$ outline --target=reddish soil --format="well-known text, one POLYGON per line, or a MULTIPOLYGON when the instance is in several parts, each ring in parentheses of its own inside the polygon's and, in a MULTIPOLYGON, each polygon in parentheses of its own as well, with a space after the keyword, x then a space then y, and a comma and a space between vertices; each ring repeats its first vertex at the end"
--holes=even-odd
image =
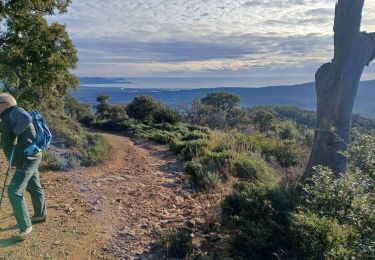
MULTIPOLYGON (((105 133, 113 148, 110 159, 103 164, 96 167, 80 168, 71 172, 45 172, 41 173, 42 184, 46 193, 48 212, 48 219, 46 223, 35 225, 32 235, 24 242, 17 243, 13 238, 18 232, 7 197, 0 215, 0 259, 161 259, 165 257, 150 250, 158 235, 161 231, 185 225, 187 221, 196 229, 205 229, 206 222, 211 218, 215 218, 215 205, 218 201, 217 197, 213 198, 211 194, 193 193, 182 170, 182 163, 177 156, 170 152, 166 146, 161 146, 151 142, 141 141, 136 143, 127 137, 105 133)), ((196 238, 194 242, 199 248, 201 239, 196 238)), ((4 160, 1 166, 2 170, 6 167, 4 160)), ((29 209, 33 209, 28 196, 29 209)), ((0 181, 4 180, 2 174, 0 181)))

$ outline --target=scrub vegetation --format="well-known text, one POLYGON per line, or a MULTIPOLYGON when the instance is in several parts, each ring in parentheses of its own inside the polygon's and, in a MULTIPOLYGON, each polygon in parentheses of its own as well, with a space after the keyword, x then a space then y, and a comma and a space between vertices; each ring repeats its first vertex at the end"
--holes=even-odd
MULTIPOLYGON (((222 201, 219 233, 229 235, 230 240, 226 243, 228 255, 236 259, 298 259, 302 258, 317 259, 333 259, 374 257, 374 199, 373 188, 374 184, 373 163, 375 157, 371 149, 375 144, 372 133, 374 120, 355 115, 352 131, 353 141, 345 154, 349 159, 351 167, 347 174, 341 178, 336 178, 330 169, 316 166, 314 177, 304 183, 300 182, 313 140, 315 116, 313 112, 291 107, 257 107, 246 109, 239 107, 239 98, 227 93, 213 93, 202 99, 197 99, 183 111, 168 107, 148 96, 137 97, 129 104, 109 105, 110 96, 99 96, 95 115, 91 115, 87 107, 70 98, 65 109, 71 118, 76 118, 88 126, 100 129, 114 131, 137 138, 146 138, 166 145, 185 160, 185 170, 196 192, 209 192, 229 183, 234 183, 232 193, 226 196, 222 201), (214 95, 215 102, 209 102, 214 95)), ((173 230, 166 234, 162 234, 158 245, 164 249, 170 257, 193 256, 191 240, 185 231, 173 230)))

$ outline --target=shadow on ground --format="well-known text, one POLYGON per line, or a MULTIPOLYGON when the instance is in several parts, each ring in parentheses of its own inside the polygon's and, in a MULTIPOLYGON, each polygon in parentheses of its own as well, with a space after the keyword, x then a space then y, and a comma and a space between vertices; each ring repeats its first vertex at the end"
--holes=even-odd
POLYGON ((20 243, 23 241, 18 240, 14 237, 12 237, 10 238, 0 239, 0 248, 10 247, 20 243))

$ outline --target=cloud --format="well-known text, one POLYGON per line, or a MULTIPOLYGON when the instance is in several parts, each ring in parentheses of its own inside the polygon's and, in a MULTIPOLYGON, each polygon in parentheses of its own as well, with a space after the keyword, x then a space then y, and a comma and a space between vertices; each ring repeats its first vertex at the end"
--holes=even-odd
POLYGON ((243 4, 243 6, 248 7, 256 6, 260 6, 260 5, 264 4, 264 1, 258 0, 251 0, 253 1, 248 1, 243 4))
MULTIPOLYGON (((67 14, 49 19, 65 23, 72 38, 78 49, 80 60, 77 73, 82 74, 135 75, 148 75, 154 73, 184 73, 184 70, 196 73, 205 73, 217 71, 219 76, 223 71, 236 73, 257 68, 272 69, 276 68, 283 69, 301 67, 314 67, 332 58, 332 44, 334 9, 336 0, 212 0, 176 0, 172 1, 152 0, 134 0, 130 1, 114 0, 108 2, 96 0, 81 0, 72 2, 67 14)), ((375 31, 375 3, 366 0, 364 12, 363 29, 369 31, 375 31)))
POLYGON ((152 73, 183 72, 183 71, 198 72, 202 70, 233 70, 250 69, 262 67, 275 67, 302 66, 308 62, 319 62, 332 52, 331 48, 326 48, 326 43, 332 41, 330 37, 313 34, 302 36, 287 37, 273 34, 266 35, 256 34, 245 34, 247 35, 227 36, 206 38, 205 40, 188 42, 188 41, 142 42, 135 42, 118 38, 104 39, 100 41, 93 39, 80 40, 75 43, 80 51, 80 58, 79 69, 81 73, 84 66, 86 72, 88 67, 95 67, 95 70, 106 70, 116 67, 117 71, 121 69, 132 75, 152 73))

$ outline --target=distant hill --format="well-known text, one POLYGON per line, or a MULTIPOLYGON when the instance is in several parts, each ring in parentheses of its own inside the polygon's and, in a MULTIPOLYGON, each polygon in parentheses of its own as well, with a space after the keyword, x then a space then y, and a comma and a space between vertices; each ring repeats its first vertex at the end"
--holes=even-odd
MULTIPOLYGON (((316 110, 316 98, 315 83, 307 83, 298 85, 284 86, 274 86, 258 88, 237 88, 233 87, 223 88, 206 88, 186 90, 176 89, 178 90, 168 89, 141 89, 118 87, 94 87, 82 86, 77 93, 72 94, 82 102, 94 105, 96 102, 96 97, 101 94, 105 93, 111 96, 110 103, 126 103, 130 101, 135 97, 141 95, 148 95, 169 105, 176 106, 183 104, 190 104, 195 97, 201 98, 210 92, 228 92, 240 96, 242 101, 241 107, 249 107, 265 105, 284 105, 297 107, 310 110, 316 110)), ((375 118, 375 80, 361 82, 359 88, 354 109, 354 113, 359 113, 365 116, 375 118)), ((81 85, 84 84, 81 80, 81 85)))

